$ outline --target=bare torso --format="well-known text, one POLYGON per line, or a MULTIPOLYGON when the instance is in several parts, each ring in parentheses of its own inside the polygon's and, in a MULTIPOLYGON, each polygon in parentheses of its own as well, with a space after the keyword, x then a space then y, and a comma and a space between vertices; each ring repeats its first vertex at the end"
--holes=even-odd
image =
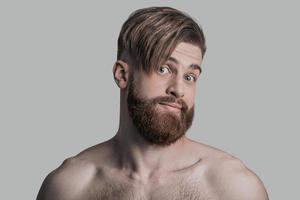
POLYGON ((115 153, 110 150, 109 145, 104 143, 90 148, 81 153, 75 157, 68 159, 57 169, 50 174, 44 182, 37 199, 42 200, 54 199, 57 200, 63 199, 82 200, 104 200, 108 199, 115 200, 180 200, 184 199, 193 200, 212 200, 225 199, 221 188, 225 188, 219 180, 227 179, 227 175, 235 171, 247 170, 240 161, 221 151, 199 143, 193 143, 196 151, 189 156, 195 159, 184 167, 152 174, 150 178, 146 180, 138 179, 125 171, 116 167, 114 156, 115 153))

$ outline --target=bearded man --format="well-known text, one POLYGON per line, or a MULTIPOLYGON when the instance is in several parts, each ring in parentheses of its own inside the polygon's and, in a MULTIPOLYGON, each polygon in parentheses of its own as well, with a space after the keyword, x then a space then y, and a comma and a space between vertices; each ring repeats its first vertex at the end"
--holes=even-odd
POLYGON ((245 167, 241 161, 222 151, 204 144, 189 139, 185 134, 192 124, 194 112, 196 85, 202 70, 200 66, 206 50, 205 40, 203 32, 197 23, 187 14, 170 7, 151 7, 138 10, 131 14, 123 25, 118 40, 118 47, 117 60, 113 67, 113 77, 120 90, 120 109, 119 128, 115 136, 107 141, 89 148, 75 156, 65 160, 61 166, 49 174, 43 184, 38 195, 37 200, 94 200, 98 199, 135 200, 172 200, 195 199, 204 200, 208 199, 217 200, 267 200, 268 196, 262 182, 255 174, 245 167))

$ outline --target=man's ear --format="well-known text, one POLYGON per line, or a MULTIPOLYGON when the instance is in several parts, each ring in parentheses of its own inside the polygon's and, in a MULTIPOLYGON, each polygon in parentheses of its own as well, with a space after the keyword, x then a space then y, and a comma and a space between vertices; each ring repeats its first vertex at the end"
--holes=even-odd
POLYGON ((113 67, 113 73, 114 79, 119 88, 122 89, 126 88, 128 83, 129 77, 129 65, 125 62, 121 60, 116 61, 116 62, 113 67))

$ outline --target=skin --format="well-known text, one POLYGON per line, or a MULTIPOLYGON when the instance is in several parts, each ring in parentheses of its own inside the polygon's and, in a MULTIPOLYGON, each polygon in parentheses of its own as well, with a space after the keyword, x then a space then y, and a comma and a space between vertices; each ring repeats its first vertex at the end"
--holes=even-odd
MULTIPOLYGON (((139 199, 143 200, 150 199, 195 199, 204 200, 208 199, 219 200, 267 200, 268 196, 262 182, 255 174, 245 167, 240 160, 222 151, 204 144, 191 140, 184 136, 174 143, 168 146, 162 146, 151 144, 141 137, 134 126, 128 113, 126 100, 128 83, 130 75, 134 72, 138 93, 145 98, 171 95, 184 100, 190 109, 194 104, 196 83, 191 76, 198 78, 201 70, 189 66, 194 65, 201 66, 202 60, 201 51, 198 47, 188 43, 180 43, 171 55, 172 59, 168 61, 157 71, 147 74, 142 71, 135 71, 124 61, 118 60, 113 67, 114 78, 121 92, 119 129, 117 133, 112 139, 85 150, 76 156, 68 159, 58 168, 49 174, 45 180, 38 195, 37 200, 50 200, 109 199, 139 199)), ((158 104, 159 112, 171 112, 177 114, 181 111, 171 106, 158 104)))

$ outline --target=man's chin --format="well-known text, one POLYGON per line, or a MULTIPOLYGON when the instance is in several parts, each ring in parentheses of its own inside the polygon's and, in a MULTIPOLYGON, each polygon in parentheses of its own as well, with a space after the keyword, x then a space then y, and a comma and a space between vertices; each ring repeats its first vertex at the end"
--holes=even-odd
POLYGON ((149 144, 153 145, 162 146, 168 146, 175 143, 177 141, 181 138, 185 134, 183 134, 178 137, 174 138, 169 138, 171 137, 166 138, 161 137, 161 135, 157 135, 160 133, 152 134, 147 134, 146 136, 144 132, 143 134, 141 134, 146 141, 150 143, 149 144))
POLYGON ((180 120, 180 118, 177 114, 170 111, 164 111, 162 112, 158 111, 152 116, 147 116, 151 119, 151 123, 149 123, 147 127, 145 124, 140 124, 144 122, 140 122, 137 124, 135 123, 137 126, 139 133, 143 136, 145 140, 153 144, 164 146, 174 143, 185 134, 185 128, 180 120))

